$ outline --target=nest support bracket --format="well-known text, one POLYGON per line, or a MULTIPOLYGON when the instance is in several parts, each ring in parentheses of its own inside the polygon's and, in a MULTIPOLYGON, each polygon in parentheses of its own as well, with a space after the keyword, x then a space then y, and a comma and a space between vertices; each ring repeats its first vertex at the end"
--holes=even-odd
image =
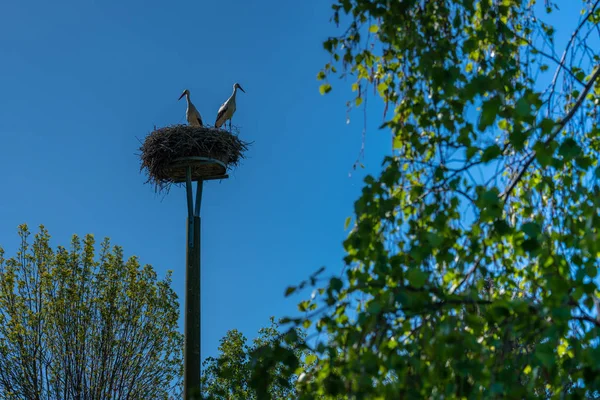
POLYGON ((197 181, 220 180, 229 178, 226 172, 228 166, 223 162, 219 160, 211 158, 193 156, 195 157, 187 157, 176 159, 171 165, 173 175, 170 180, 175 183, 180 183, 187 182, 191 171, 191 181, 197 181), (199 167, 209 168, 206 170, 198 170, 199 167))
POLYGON ((192 177, 191 165, 186 168, 186 188, 187 196, 188 216, 188 220, 190 225, 189 230, 189 236, 188 238, 190 247, 193 247, 194 241, 194 217, 199 217, 200 213, 203 189, 203 180, 198 180, 196 188, 196 197, 194 202, 193 196, 192 177))
POLYGON ((203 157, 185 157, 177 160, 174 164, 185 168, 185 179, 187 199, 189 228, 188 239, 190 248, 194 248, 194 231, 195 217, 200 217, 200 213, 203 188, 203 182, 207 180, 227 179, 229 175, 225 174, 227 166, 221 161, 215 159, 203 157), (194 171, 194 167, 201 164, 208 165, 218 165, 220 169, 217 175, 199 175, 194 171), (193 181, 197 181, 195 202, 193 198, 193 181))

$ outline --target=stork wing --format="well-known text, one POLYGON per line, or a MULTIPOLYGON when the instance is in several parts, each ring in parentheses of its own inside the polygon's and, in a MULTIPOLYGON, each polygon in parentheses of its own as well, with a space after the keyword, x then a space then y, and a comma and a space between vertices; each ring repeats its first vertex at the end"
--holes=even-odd
POLYGON ((222 118, 225 113, 227 109, 228 108, 226 103, 224 103, 220 108, 218 112, 218 114, 215 122, 215 126, 217 126, 218 121, 222 118))
POLYGON ((200 114, 198 110, 194 107, 194 115, 199 123, 200 126, 203 126, 202 119, 200 114))
POLYGON ((189 107, 189 111, 191 112, 190 116, 193 118, 191 119, 195 118, 199 122, 200 126, 203 126, 202 120, 201 116, 199 112, 194 105, 190 102, 189 107))

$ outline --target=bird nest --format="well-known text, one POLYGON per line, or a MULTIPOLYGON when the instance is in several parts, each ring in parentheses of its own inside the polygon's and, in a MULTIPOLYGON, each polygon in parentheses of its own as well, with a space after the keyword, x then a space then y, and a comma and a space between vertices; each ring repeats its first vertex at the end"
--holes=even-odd
POLYGON ((175 125, 156 129, 148 135, 141 147, 141 170, 146 170, 148 178, 147 183, 154 184, 158 191, 168 188, 171 184, 185 182, 188 168, 191 167, 191 179, 194 181, 212 179, 226 178, 226 173, 234 167, 238 166, 250 144, 239 139, 236 135, 221 129, 206 127, 195 127, 184 125, 175 125))

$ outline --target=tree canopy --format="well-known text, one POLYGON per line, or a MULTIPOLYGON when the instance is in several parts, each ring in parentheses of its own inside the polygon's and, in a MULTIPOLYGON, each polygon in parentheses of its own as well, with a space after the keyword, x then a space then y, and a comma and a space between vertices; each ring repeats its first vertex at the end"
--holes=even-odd
POLYGON ((15 257, 5 258, 4 251, 0 249, 0 399, 159 399, 166 399, 181 392, 183 338, 178 331, 179 308, 176 294, 170 287, 170 275, 159 281, 151 265, 141 266, 135 256, 125 260, 122 249, 117 246, 111 247, 108 238, 103 241, 97 255, 93 236, 73 237, 69 249, 59 246, 55 250, 50 247, 50 237, 43 225, 32 241, 26 224, 19 227, 20 245, 15 257))
MULTIPOLYGON (((600 248, 599 132, 600 77, 600 1, 564 2, 561 7, 582 7, 579 20, 563 22, 573 30, 559 40, 545 16, 562 11, 554 1, 516 0, 336 0, 332 20, 343 33, 323 42, 332 59, 318 75, 323 95, 335 89, 334 76, 352 79, 353 107, 363 107, 372 88, 385 106, 382 129, 393 134, 393 152, 384 158, 381 174, 365 177, 361 196, 355 201, 352 229, 344 243, 346 264, 342 275, 325 280, 315 277, 287 291, 288 296, 301 288, 317 286, 320 296, 299 303, 304 316, 287 321, 314 330, 313 340, 301 340, 292 332, 285 337, 287 345, 256 352, 256 370, 266 375, 275 360, 288 360, 296 347, 310 350, 318 358, 310 368, 297 369, 299 398, 497 398, 581 398, 597 396, 600 389, 600 325, 598 275, 600 248)), ((254 387, 262 394, 268 380, 257 380, 254 387)))
MULTIPOLYGON (((239 331, 235 329, 228 331, 221 340, 217 357, 208 357, 203 363, 202 389, 204 398, 229 400, 230 399, 256 399, 256 392, 252 389, 253 373, 253 353, 263 347, 281 344, 282 340, 282 333, 277 322, 271 317, 269 326, 260 329, 256 338, 248 345, 246 337, 239 331)), ((296 399, 298 395, 295 386, 298 376, 294 375, 296 368, 304 369, 311 360, 310 355, 304 350, 298 348, 292 352, 297 364, 287 359, 288 363, 280 362, 273 366, 270 382, 267 389, 267 397, 277 399, 296 399)), ((305 332, 299 328, 293 331, 300 337, 305 337, 305 332)))

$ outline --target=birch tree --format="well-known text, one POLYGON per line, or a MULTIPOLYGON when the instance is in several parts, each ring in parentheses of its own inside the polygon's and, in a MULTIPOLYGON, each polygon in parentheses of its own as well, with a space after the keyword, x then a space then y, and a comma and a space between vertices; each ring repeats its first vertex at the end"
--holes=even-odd
POLYGON ((169 395, 178 394, 182 365, 182 336, 178 331, 179 307, 177 297, 170 287, 170 274, 160 281, 151 265, 141 266, 136 257, 124 258, 123 251, 119 246, 111 247, 108 238, 103 241, 96 252, 94 236, 88 234, 82 239, 76 236, 72 238, 69 248, 59 246, 54 250, 50 245, 50 236, 43 226, 32 239, 28 226, 22 225, 18 232, 21 241, 16 255, 8 259, 0 249, 0 399, 56 400, 85 399, 167 399, 169 395))

